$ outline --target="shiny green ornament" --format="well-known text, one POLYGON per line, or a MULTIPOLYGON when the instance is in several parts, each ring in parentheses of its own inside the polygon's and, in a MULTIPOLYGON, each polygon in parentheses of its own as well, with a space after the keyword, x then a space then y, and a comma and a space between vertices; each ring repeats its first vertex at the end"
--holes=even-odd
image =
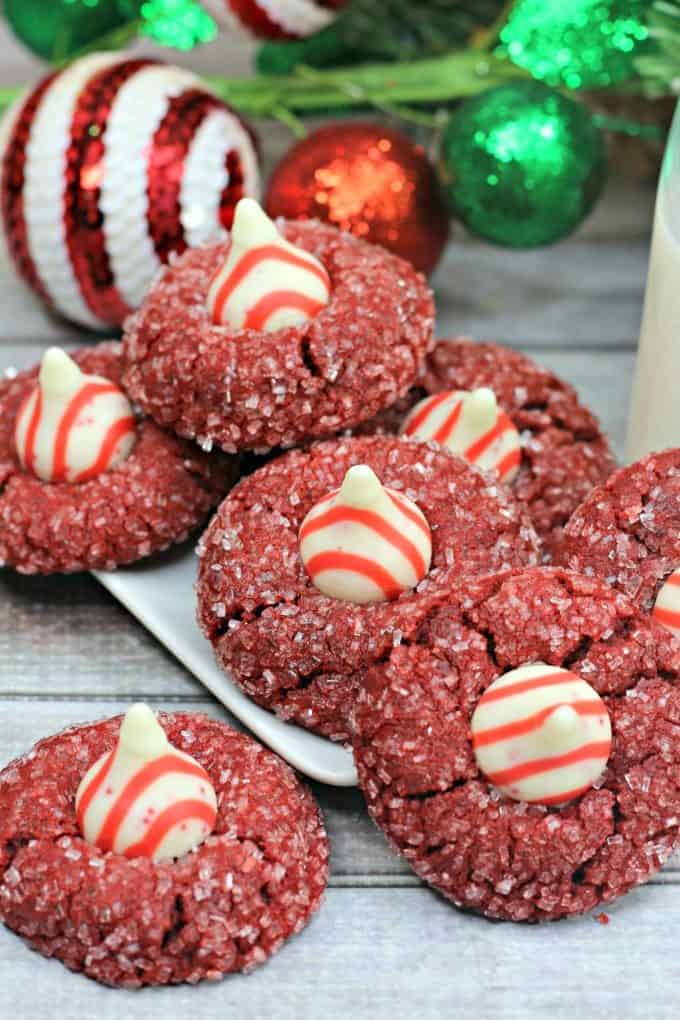
POLYGON ((444 186, 454 212, 474 234, 500 245, 520 248, 544 245, 561 239, 575 229, 591 209, 605 184, 607 168, 604 140, 589 111, 574 100, 537 82, 525 81, 499 86, 465 102, 452 116, 443 136, 441 162, 444 186))
POLYGON ((196 46, 213 40, 218 34, 217 26, 214 20, 196 0, 144 0, 140 11, 143 21, 139 33, 152 39, 162 45, 185 51, 191 50, 196 46))
POLYGON ((47 0, 4 0, 4 14, 15 35, 33 52, 44 59, 55 63, 68 59, 103 38, 133 22, 138 12, 139 0, 47 0))
POLYGON ((650 6, 649 0, 517 0, 500 34, 500 44, 496 52, 551 85, 562 85, 572 89, 607 88, 628 80, 636 74, 634 60, 639 56, 648 37, 645 16, 650 6))

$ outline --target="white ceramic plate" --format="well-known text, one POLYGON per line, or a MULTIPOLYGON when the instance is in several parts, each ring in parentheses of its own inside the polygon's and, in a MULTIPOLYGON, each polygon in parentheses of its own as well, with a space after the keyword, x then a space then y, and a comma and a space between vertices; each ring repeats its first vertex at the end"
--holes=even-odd
POLYGON ((210 645, 202 635, 196 622, 193 586, 196 574, 196 558, 191 544, 144 563, 111 572, 95 572, 97 579, 117 599, 162 643, 254 734, 298 770, 311 778, 336 786, 354 786, 357 780, 351 753, 342 747, 292 724, 284 722, 255 704, 216 665, 210 645))

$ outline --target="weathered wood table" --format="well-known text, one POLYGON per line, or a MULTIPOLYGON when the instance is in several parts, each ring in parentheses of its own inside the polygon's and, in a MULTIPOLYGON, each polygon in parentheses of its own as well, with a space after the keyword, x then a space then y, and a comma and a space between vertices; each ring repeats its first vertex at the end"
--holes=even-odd
MULTIPOLYGON (((306 930, 251 977, 234 976, 220 984, 126 993, 108 990, 30 952, 18 938, 0 928, 0 1017, 30 1020, 131 1016, 143 1018, 245 1016, 252 1020, 303 1020, 333 1016, 389 1018, 393 1017, 527 1020, 538 1015, 577 1019, 615 1014, 627 1020, 677 1017, 678 927, 680 920, 680 862, 610 909, 608 926, 591 916, 536 928, 496 924, 458 912, 418 882, 389 850, 366 816, 357 790, 314 789, 324 812, 332 844, 332 876, 325 905, 306 930)), ((592 219, 575 238, 544 252, 514 253, 456 239, 433 280, 438 298, 440 336, 466 333, 515 345, 570 380, 600 417, 621 452, 644 282, 653 196, 649 190, 615 183, 592 219)), ((160 708, 179 705, 225 717, 225 713, 203 688, 88 576, 31 580, 0 570, 0 766, 44 736, 68 724, 112 714, 141 698, 160 708)), ((49 319, 3 268, 0 272, 0 371, 33 363, 46 343, 82 340, 75 330, 49 319)), ((213 71, 223 65, 226 54, 218 48, 204 58, 213 71)), ((10 62, 2 68, 3 81, 18 77, 10 62)), ((12 52, 0 35, 0 53, 12 52)))

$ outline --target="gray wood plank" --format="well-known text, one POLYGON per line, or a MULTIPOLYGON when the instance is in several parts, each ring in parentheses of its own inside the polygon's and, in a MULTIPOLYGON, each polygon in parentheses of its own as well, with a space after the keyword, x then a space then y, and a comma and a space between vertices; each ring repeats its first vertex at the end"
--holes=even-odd
POLYGON ((601 925, 591 916, 549 925, 513 927, 462 914, 425 889, 331 889, 323 907, 306 930, 286 944, 278 955, 248 977, 233 976, 220 984, 133 992, 111 991, 63 970, 59 964, 31 954, 14 935, 0 930, 0 975, 14 1015, 39 1020, 75 1020, 95 1016, 112 1019, 126 1014, 152 1020, 189 1015, 200 1020, 218 1015, 243 1013, 253 1020, 298 1020, 302 1017, 341 1017, 385 1020, 396 1015, 431 1020, 453 1015, 462 1020, 518 1020, 547 1015, 563 1020, 616 1015, 629 1020, 670 1020, 678 1014, 674 993, 677 981, 676 929, 680 910, 680 889, 647 885, 608 910, 609 925, 601 925))

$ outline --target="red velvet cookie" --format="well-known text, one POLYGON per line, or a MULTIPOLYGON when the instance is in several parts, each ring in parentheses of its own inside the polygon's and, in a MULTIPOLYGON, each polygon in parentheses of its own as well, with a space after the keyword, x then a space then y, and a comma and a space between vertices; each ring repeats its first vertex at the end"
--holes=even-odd
POLYGON ((642 460, 613 474, 606 483, 593 490, 571 517, 556 553, 556 561, 590 575, 598 576, 625 593, 644 611, 651 610, 663 581, 680 565, 680 448, 648 456, 642 460))
MULTIPOLYGON (((640 614, 625 597, 597 580, 554 568, 536 568, 477 579, 444 595, 423 598, 415 607, 411 637, 368 671, 354 711, 354 750, 360 781, 372 817, 417 874, 457 904, 495 918, 533 921, 555 919, 606 904, 656 873, 678 844, 680 807, 680 649, 666 632, 640 614), (483 699, 496 710, 506 690, 488 695, 493 682, 528 663, 542 663, 542 697, 565 680, 558 666, 572 672, 577 686, 586 681, 599 710, 608 714, 612 733, 606 769, 587 789, 558 807, 512 799, 484 777, 476 757, 484 743, 478 731, 474 750, 470 730, 483 699)), ((506 744, 543 722, 540 713, 485 732, 487 737, 506 744)), ((530 775, 515 744, 507 753, 514 756, 513 778, 530 775)), ((539 758, 531 764, 540 777, 556 766, 539 758)), ((538 683, 525 683, 520 697, 538 683)))
POLYGON ((604 481, 615 468, 615 461, 594 415, 580 404, 575 390, 552 373, 516 351, 493 344, 460 339, 440 341, 428 359, 421 387, 376 420, 380 431, 398 431, 409 410, 427 394, 436 394, 446 390, 471 390, 486 386, 494 391, 500 406, 509 416, 522 436, 522 456, 519 474, 512 486, 515 496, 527 506, 536 530, 544 541, 548 552, 552 552, 570 515, 595 485, 604 481))
POLYGON ((164 271, 137 313, 128 320, 124 341, 125 381, 129 393, 155 421, 208 447, 214 443, 227 451, 291 446, 304 439, 328 436, 359 423, 402 396, 418 376, 431 343, 434 317, 433 298, 423 278, 408 263, 376 247, 321 223, 278 222, 284 238, 319 259, 330 277, 330 303, 311 321, 272 332, 215 325, 208 313, 208 296, 213 278, 230 254, 228 242, 189 251, 164 271))
POLYGON ((319 443, 306 451, 297 450, 273 460, 239 483, 222 505, 201 540, 198 590, 198 620, 220 663, 254 700, 284 717, 339 741, 348 739, 347 719, 355 696, 357 675, 389 653, 391 648, 413 632, 416 608, 428 593, 445 590, 465 576, 537 562, 538 540, 526 515, 511 495, 441 447, 385 437, 363 437, 319 443), (301 560, 298 528, 312 506, 340 485, 349 467, 367 463, 383 483, 410 498, 424 514, 432 533, 431 569, 417 589, 404 592, 397 600, 360 605, 323 595, 312 583, 301 560))
MULTIPOLYGON (((136 422, 136 441, 129 456, 118 466, 79 484, 46 482, 27 470, 20 464, 14 436, 16 420, 24 403, 36 386, 39 372, 36 368, 0 382, 0 562, 24 573, 49 573, 111 568, 140 559, 183 539, 202 521, 236 478, 236 464, 223 456, 209 457, 193 445, 159 429, 153 422, 143 419, 136 422)), ((74 353, 73 358, 83 371, 120 384, 121 364, 119 344, 106 343, 74 353)))
POLYGON ((213 834, 198 849, 175 860, 159 861, 99 850, 79 836, 74 797, 85 771, 115 744, 121 718, 73 728, 38 743, 31 753, 7 766, 0 774, 0 919, 35 949, 104 984, 131 988, 218 979, 232 971, 249 970, 266 960, 292 934, 299 932, 319 906, 327 881, 328 846, 321 816, 313 799, 288 766, 249 737, 203 715, 164 714, 159 718, 174 746, 195 758, 205 768, 218 796, 218 812, 213 834))

